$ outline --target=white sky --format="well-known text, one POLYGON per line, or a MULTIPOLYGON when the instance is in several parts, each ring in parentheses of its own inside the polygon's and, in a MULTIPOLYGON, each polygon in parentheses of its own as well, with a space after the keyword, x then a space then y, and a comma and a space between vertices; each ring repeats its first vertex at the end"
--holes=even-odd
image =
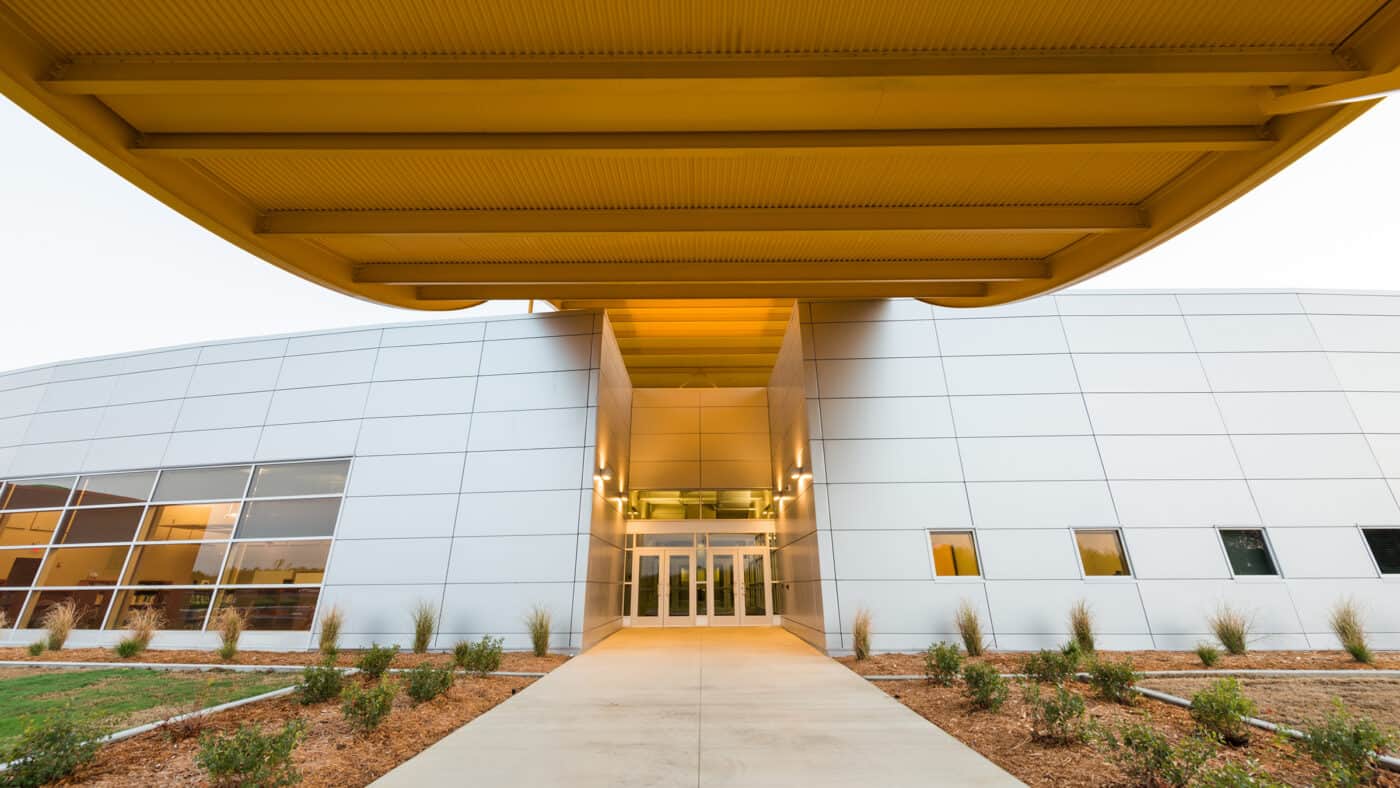
MULTIPOLYGON (((79 151, 4 98, 0 98, 0 363, 0 371, 60 360, 216 339, 452 316, 379 306, 331 292, 286 273, 233 247, 151 198, 79 151)), ((1400 290, 1400 202, 1393 193, 1400 171, 1400 101, 1382 103, 1276 177, 1177 238, 1081 287, 1088 288, 1319 288, 1400 290)), ((524 311, 524 302, 497 302, 473 309, 475 314, 524 311)))

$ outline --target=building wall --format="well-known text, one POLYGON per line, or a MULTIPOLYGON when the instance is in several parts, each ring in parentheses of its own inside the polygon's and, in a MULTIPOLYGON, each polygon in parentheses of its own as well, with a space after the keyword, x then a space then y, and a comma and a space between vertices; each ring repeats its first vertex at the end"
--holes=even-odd
POLYGON ((769 488, 772 483, 769 466, 769 414, 766 388, 638 388, 633 394, 631 477, 629 489, 682 489, 769 488))
POLYGON ((977 606, 997 648, 1045 648, 1066 639, 1066 611, 1077 598, 1089 601, 1109 648, 1188 648, 1206 637, 1205 617, 1223 602, 1251 615, 1261 648, 1333 647, 1326 612, 1340 597, 1353 596, 1366 607, 1377 644, 1400 648, 1400 577, 1379 577, 1358 526, 1400 524, 1400 295, 1258 292, 1136 293, 1084 292, 965 312, 911 301, 816 303, 801 306, 807 343, 807 405, 811 423, 822 577, 831 649, 850 649, 851 620, 859 607, 871 608, 876 649, 910 649, 957 637, 951 616, 962 599, 977 606), (1283 577, 1233 579, 1215 529, 1227 525, 1263 525, 1283 577), (1132 578, 1082 578, 1070 528, 1120 528, 1135 571, 1132 578), (927 533, 940 528, 976 530, 984 578, 934 578, 927 533))
POLYGON ((610 469, 613 479, 595 479, 588 500, 591 510, 587 544, 581 544, 577 576, 584 585, 582 634, 579 646, 586 649, 621 627, 623 568, 626 523, 624 506, 614 499, 630 488, 629 477, 633 390, 611 323, 605 316, 602 323, 597 391, 596 440, 595 470, 610 469))

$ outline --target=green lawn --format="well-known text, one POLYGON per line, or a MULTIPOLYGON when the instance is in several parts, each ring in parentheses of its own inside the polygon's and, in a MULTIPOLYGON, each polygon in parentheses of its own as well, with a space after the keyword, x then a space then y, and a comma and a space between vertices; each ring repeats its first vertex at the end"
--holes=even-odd
POLYGON ((144 669, 115 668, 61 670, 37 674, 25 669, 14 671, 0 669, 0 750, 10 746, 22 731, 27 719, 39 717, 69 706, 78 713, 100 719, 104 728, 109 732, 162 719, 200 707, 206 707, 258 694, 296 683, 300 677, 295 673, 163 671, 144 669))

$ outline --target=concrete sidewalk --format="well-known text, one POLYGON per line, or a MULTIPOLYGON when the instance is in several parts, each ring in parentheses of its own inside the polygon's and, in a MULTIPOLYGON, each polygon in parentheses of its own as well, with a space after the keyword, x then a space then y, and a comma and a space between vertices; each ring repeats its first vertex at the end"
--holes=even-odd
POLYGON ((1020 785, 1013 777, 848 670, 781 629, 624 629, 386 775, 375 786, 417 786, 458 784, 525 786, 839 786, 1020 785))

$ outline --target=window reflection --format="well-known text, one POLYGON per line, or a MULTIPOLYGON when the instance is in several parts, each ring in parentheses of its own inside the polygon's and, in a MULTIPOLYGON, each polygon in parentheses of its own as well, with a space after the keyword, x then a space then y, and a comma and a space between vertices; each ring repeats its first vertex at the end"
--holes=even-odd
POLYGON ((76 629, 99 629, 113 594, 113 589, 107 589, 96 589, 49 591, 36 593, 31 600, 28 613, 22 627, 37 628, 41 626, 45 615, 50 608, 70 600, 75 604, 79 616, 76 629))
POLYGON ((340 498, 308 499, 269 501, 251 501, 246 505, 241 522, 237 529, 236 538, 262 538, 330 536, 333 532, 340 506, 340 498))
POLYGON ((17 546, 42 545, 50 543, 60 518, 61 510, 19 512, 0 514, 0 547, 17 546))
POLYGON ((972 532, 935 532, 930 534, 930 538, 936 576, 980 576, 980 572, 972 532))
POLYGON ((214 593, 213 589, 147 589, 143 588, 120 591, 107 625, 107 629, 124 629, 127 625, 127 618, 131 613, 141 610, 153 609, 159 611, 164 619, 163 629, 178 630, 201 630, 214 593))
POLYGON ((0 587, 26 587, 32 584, 45 555, 45 547, 36 547, 25 549, 8 549, 0 550, 0 587))
POLYGON ((149 499, 156 476, 156 471, 108 474, 81 477, 72 506, 111 505, 129 503, 143 503, 149 499))
POLYGON ((0 510, 36 509, 41 508, 57 508, 65 505, 75 481, 74 477, 51 477, 51 478, 11 481, 0 492, 0 510))
POLYGON ((632 519, 667 520, 696 519, 761 519, 773 517, 771 491, 742 489, 738 490, 640 490, 629 492, 629 509, 627 516, 632 519))
POLYGON ((69 511, 58 538, 58 543, 68 544, 114 542, 130 542, 134 537, 142 516, 143 508, 139 506, 94 509, 75 509, 69 511))
POLYGON ((1277 575, 1262 529, 1233 529, 1221 531, 1221 536, 1234 574, 1244 576, 1277 575))
POLYGON ((56 548, 51 550, 42 568, 36 586, 73 586, 116 585, 129 549, 126 545, 114 547, 86 547, 56 548))
POLYGON ((229 467, 177 469, 162 471, 153 497, 154 501, 169 502, 234 499, 243 497, 251 471, 250 465, 229 467))
POLYGON ((227 548, 227 543, 214 543, 203 543, 141 546, 137 548, 124 585, 207 585, 215 583, 227 548))
POLYGON ((211 503, 156 506, 149 509, 142 539, 149 541, 224 539, 232 533, 241 508, 240 503, 211 503))
POLYGON ((222 582, 229 584, 258 584, 263 585, 286 584, 312 584, 322 582, 330 541, 310 541, 306 542, 265 542, 237 543, 232 547, 222 582))
POLYGON ((306 631, 310 629, 319 592, 315 587, 294 589, 232 589, 219 592, 217 608, 234 607, 246 612, 250 630, 281 630, 306 631))
POLYGON ((1124 549, 1117 531, 1075 531, 1074 535, 1078 546, 1084 571, 1087 576, 1126 576, 1130 574, 1124 549))
POLYGON ((349 465, 348 461, 330 461, 264 465, 257 468, 249 494, 249 498, 282 497, 320 495, 338 495, 343 492, 349 465))

